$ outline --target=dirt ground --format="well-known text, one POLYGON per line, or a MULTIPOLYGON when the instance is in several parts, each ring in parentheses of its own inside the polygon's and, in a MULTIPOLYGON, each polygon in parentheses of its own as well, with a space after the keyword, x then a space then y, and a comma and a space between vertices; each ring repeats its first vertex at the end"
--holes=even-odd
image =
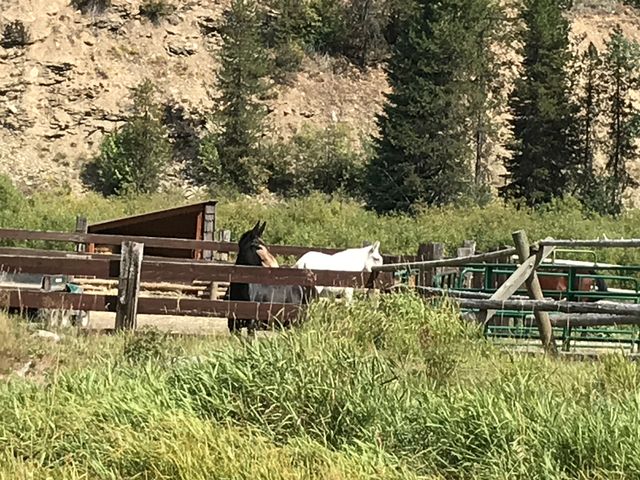
MULTIPOLYGON (((205 317, 178 316, 158 315, 146 315, 140 314, 138 317, 138 327, 152 326, 162 331, 177 333, 208 335, 228 335, 227 320, 223 318, 205 317)), ((114 328, 115 322, 115 313, 105 312, 90 312, 88 328, 98 330, 114 328)))

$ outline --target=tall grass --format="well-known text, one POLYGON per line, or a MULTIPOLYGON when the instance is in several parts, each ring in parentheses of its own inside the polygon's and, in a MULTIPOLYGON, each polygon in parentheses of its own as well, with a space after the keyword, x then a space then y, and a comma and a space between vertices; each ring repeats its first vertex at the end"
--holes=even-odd
MULTIPOLYGON (((561 238, 597 238, 605 235, 609 238, 633 238, 640 229, 640 210, 630 210, 618 219, 585 215, 577 203, 570 200, 558 202, 543 210, 518 209, 497 201, 486 207, 455 207, 426 209, 414 218, 405 216, 378 216, 355 201, 312 195, 307 198, 262 204, 251 198, 233 197, 219 199, 217 227, 221 229, 231 229, 234 241, 260 218, 268 222, 265 238, 272 243, 341 247, 360 246, 363 240, 381 240, 381 250, 386 253, 415 254, 419 243, 435 241, 444 242, 450 256, 467 239, 476 240, 479 249, 484 250, 512 244, 511 232, 525 228, 531 241, 550 236, 561 238)), ((126 198, 108 199, 92 193, 82 197, 46 192, 27 199, 18 200, 17 207, 0 211, 0 227, 71 231, 75 227, 75 215, 85 215, 93 222, 165 208, 187 203, 178 193, 126 198)), ((626 263, 640 263, 640 254, 635 250, 606 249, 598 252, 598 260, 626 263)))
POLYGON ((135 342, 129 337, 116 337, 105 347, 112 353, 83 369, 76 364, 57 369, 43 384, 17 378, 0 385, 0 478, 249 478, 256 479, 327 478, 570 479, 636 478, 640 473, 640 374, 637 365, 614 355, 601 363, 584 364, 520 357, 496 351, 473 326, 463 323, 451 307, 430 308, 414 296, 397 294, 346 306, 316 304, 306 325, 294 331, 248 344, 236 340, 204 342, 181 351, 180 342, 157 336, 135 342))

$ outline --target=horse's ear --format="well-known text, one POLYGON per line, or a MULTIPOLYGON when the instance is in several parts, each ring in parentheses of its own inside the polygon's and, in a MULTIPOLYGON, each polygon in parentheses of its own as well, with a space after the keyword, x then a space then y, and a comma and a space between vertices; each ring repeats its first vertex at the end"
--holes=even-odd
POLYGON ((266 227, 266 222, 265 220, 259 230, 258 235, 258 236, 262 236, 266 227))
POLYGON ((260 224, 260 220, 258 220, 258 221, 254 226, 251 231, 253 235, 259 235, 260 224))
POLYGON ((377 252, 380 246, 380 242, 378 241, 376 241, 370 248, 370 250, 373 254, 373 252, 377 252))

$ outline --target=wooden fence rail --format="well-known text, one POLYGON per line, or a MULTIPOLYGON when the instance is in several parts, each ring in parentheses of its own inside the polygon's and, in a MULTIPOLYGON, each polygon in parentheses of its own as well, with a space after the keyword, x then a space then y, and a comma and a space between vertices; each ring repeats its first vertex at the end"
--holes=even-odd
MULTIPOLYGON (((251 319, 255 318, 268 319, 276 316, 280 319, 293 320, 299 313, 300 309, 297 305, 226 301, 188 298, 151 297, 138 297, 137 314, 173 315, 178 316, 206 316, 227 318, 232 315, 239 319, 251 319)), ((0 291, 0 308, 12 307, 17 308, 34 308, 112 312, 116 312, 118 300, 117 295, 76 294, 57 292, 46 292, 9 289, 0 291)))
MULTIPOLYGON (((237 243, 229 242, 222 242, 176 238, 98 234, 78 233, 51 231, 35 231, 16 229, 0 229, 0 240, 29 241, 44 241, 81 244, 93 244, 115 246, 120 245, 124 242, 136 242, 145 244, 145 248, 163 248, 181 250, 192 250, 213 251, 223 253, 233 253, 237 251, 237 243)), ((329 254, 333 254, 345 250, 340 248, 286 245, 269 245, 268 248, 271 253, 278 255, 299 257, 310 251, 316 251, 329 254)), ((393 261, 414 261, 417 257, 413 255, 383 255, 385 262, 393 261)))
MULTIPOLYGON (((217 264, 205 261, 173 261, 150 259, 144 259, 142 263, 141 282, 161 282, 166 281, 189 284, 197 280, 224 282, 255 283, 277 285, 326 286, 389 289, 394 283, 392 274, 386 273, 346 272, 322 270, 305 270, 290 268, 273 268, 242 266, 226 264, 217 264)), ((120 278, 120 258, 101 258, 75 254, 71 254, 65 257, 19 256, 0 255, 0 270, 10 272, 86 276, 107 279, 120 278)))

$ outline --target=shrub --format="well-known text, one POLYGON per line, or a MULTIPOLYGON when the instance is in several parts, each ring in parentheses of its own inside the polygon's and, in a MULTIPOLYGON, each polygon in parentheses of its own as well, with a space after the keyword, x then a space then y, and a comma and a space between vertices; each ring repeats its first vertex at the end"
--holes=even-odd
POLYGON ((24 47, 30 43, 30 35, 28 30, 22 21, 16 20, 5 25, 3 29, 1 44, 5 48, 24 47))
POLYGON ((147 193, 156 191, 159 186, 160 175, 170 159, 171 146, 167 136, 167 130, 161 121, 161 112, 154 99, 155 88, 151 81, 147 80, 133 90, 133 112, 125 125, 106 137, 101 146, 101 152, 96 162, 98 182, 105 194, 147 193))
POLYGON ((279 83, 284 84, 289 84, 292 80, 292 73, 299 71, 304 57, 304 50, 300 41, 291 40, 291 41, 278 45, 274 50, 274 80, 279 83))
POLYGON ((71 6, 80 11, 84 14, 97 14, 102 13, 111 6, 111 0, 71 0, 71 6))
POLYGON ((14 212, 19 210, 23 205, 25 200, 22 194, 15 186, 12 181, 8 176, 0 174, 0 212, 5 212, 9 211, 14 212))
POLYGON ((364 155, 356 151, 346 126, 341 124, 333 124, 323 129, 306 126, 286 144, 276 147, 277 155, 270 155, 274 163, 269 167, 272 174, 268 185, 270 190, 284 195, 295 196, 304 195, 314 191, 330 194, 341 192, 355 194, 359 193, 359 182, 364 162, 364 155))
POLYGON ((170 4, 165 0, 146 0, 141 4, 139 12, 141 16, 148 18, 153 23, 157 25, 166 17, 170 16, 175 10, 175 6, 170 4))

